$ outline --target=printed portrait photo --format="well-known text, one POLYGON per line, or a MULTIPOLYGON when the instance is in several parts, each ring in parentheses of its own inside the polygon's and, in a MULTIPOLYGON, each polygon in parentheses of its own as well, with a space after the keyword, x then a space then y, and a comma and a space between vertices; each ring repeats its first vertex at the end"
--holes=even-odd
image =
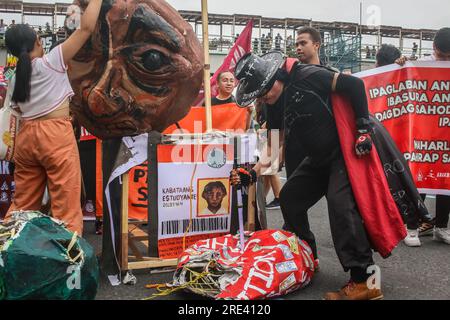
POLYGON ((198 217, 225 215, 229 214, 230 204, 230 187, 228 178, 218 178, 214 179, 198 179, 198 190, 197 213, 198 217))

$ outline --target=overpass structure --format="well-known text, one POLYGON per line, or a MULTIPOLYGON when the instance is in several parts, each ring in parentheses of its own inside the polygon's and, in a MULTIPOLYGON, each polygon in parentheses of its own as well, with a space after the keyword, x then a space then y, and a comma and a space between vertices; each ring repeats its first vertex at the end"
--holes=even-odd
MULTIPOLYGON (((363 37, 370 36, 376 40, 370 45, 375 49, 379 47, 386 38, 393 40, 401 51, 411 53, 411 49, 404 46, 405 39, 411 39, 418 42, 415 54, 420 57, 431 52, 431 47, 423 44, 433 40, 436 30, 424 29, 409 29, 398 26, 370 26, 338 21, 328 22, 297 18, 273 18, 254 15, 232 14, 234 15, 208 13, 209 25, 214 26, 219 30, 218 34, 210 35, 211 55, 225 55, 233 44, 238 29, 246 25, 249 20, 254 20, 253 43, 254 51, 260 52, 264 50, 263 33, 270 34, 272 39, 268 49, 275 49, 273 42, 273 30, 278 30, 282 38, 282 42, 276 49, 284 51, 288 55, 295 55, 294 41, 296 30, 303 26, 312 26, 320 31, 324 40, 322 51, 322 58, 340 69, 350 69, 354 71, 359 71, 364 63, 373 63, 374 56, 368 45, 363 43, 363 37), (224 28, 231 29, 231 34, 224 32, 224 28)), ((50 27, 55 33, 64 25, 58 21, 63 21, 68 11, 70 3, 33 3, 16 0, 0 0, 0 14, 14 14, 19 17, 16 23, 26 23, 30 17, 48 17, 50 27)), ((197 35, 201 36, 199 29, 202 17, 200 11, 189 11, 179 10, 180 15, 194 27, 197 35)))

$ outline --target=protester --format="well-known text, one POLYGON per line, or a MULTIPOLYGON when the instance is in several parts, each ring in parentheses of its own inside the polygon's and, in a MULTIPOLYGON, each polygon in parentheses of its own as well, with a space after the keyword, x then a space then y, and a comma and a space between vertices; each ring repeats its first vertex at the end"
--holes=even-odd
POLYGON ((232 72, 228 71, 224 71, 219 74, 217 78, 218 88, 218 96, 211 98, 211 105, 218 105, 230 103, 234 103, 236 101, 233 95, 233 91, 235 88, 235 78, 232 72))
POLYGON ((376 57, 376 54, 377 50, 375 45, 373 45, 372 48, 371 57, 372 59, 376 57))
POLYGON ((8 29, 14 27, 16 24, 14 18, 11 22, 11 23, 8 27, 8 29))
POLYGON ((51 34, 52 32, 52 30, 49 23, 47 22, 45 26, 45 31, 47 34, 51 34))
POLYGON ((281 51, 281 43, 283 39, 279 33, 278 33, 276 37, 275 38, 275 50, 281 51))
MULTIPOLYGON (((450 230, 448 224, 449 224, 450 208, 450 196, 446 195, 436 195, 436 216, 435 218, 434 229, 432 224, 424 222, 419 228, 419 236, 421 236, 433 234, 433 240, 445 243, 450 245, 450 230)), ((425 198, 425 195, 422 196, 425 198)))
POLYGON ((301 27, 297 32, 296 42, 295 43, 297 55, 300 61, 305 64, 312 64, 319 65, 321 64, 319 56, 322 39, 319 31, 314 28, 310 27, 301 27))
POLYGON ((259 42, 258 38, 254 38, 253 43, 253 52, 258 53, 259 53, 259 42))
MULTIPOLYGON (((266 199, 271 189, 273 190, 274 199, 268 204, 266 204, 266 209, 272 210, 280 208, 279 196, 281 189, 281 183, 278 171, 281 171, 280 167, 277 162, 274 167, 279 169, 272 174, 264 174, 263 176, 264 192, 266 199)), ((255 102, 256 115, 256 119, 261 129, 267 129, 267 116, 268 106, 259 100, 255 102)), ((266 143, 267 149, 262 151, 268 153, 271 148, 271 135, 270 128, 267 132, 267 139, 266 143)), ((278 151, 279 156, 283 151, 278 151)))
MULTIPOLYGON (((297 56, 300 62, 304 64, 308 64, 321 65, 320 57, 319 57, 322 40, 320 33, 315 28, 309 27, 302 27, 297 32, 296 42, 295 43, 297 56)), ((295 144, 290 145, 285 147, 285 155, 284 155, 287 177, 289 177, 306 156, 299 146, 295 144)), ((283 129, 282 117, 279 110, 269 107, 267 110, 267 129, 283 129)))
POLYGON ((281 182, 278 173, 276 173, 272 175, 265 176, 264 185, 266 198, 271 188, 272 189, 274 197, 274 198, 271 202, 266 205, 266 209, 271 210, 280 209, 280 200, 279 200, 281 188, 281 182))
POLYGON ((392 45, 388 44, 383 44, 377 52, 376 55, 376 67, 380 67, 388 65, 395 63, 395 61, 401 57, 401 53, 399 49, 392 45))
POLYGON ((56 33, 56 41, 64 40, 66 37, 66 32, 64 28, 60 27, 56 33))
MULTIPOLYGON (((320 65, 321 63, 319 56, 322 39, 320 33, 315 29, 311 27, 302 27, 297 32, 297 36, 295 44, 297 55, 300 61, 304 64, 315 64, 320 65)), ((285 144, 283 157, 287 178, 289 178, 296 168, 305 159, 305 153, 298 144, 285 144)), ((266 113, 267 117, 266 128, 269 130, 281 129, 280 137, 283 137, 284 133, 283 128, 282 113, 276 108, 266 106, 266 113)), ((269 209, 278 209, 279 205, 279 198, 277 197, 279 181, 278 175, 271 175, 270 185, 274 191, 275 199, 265 207, 269 209)), ((290 231, 294 231, 287 221, 284 221, 283 229, 290 231)), ((269 192, 269 181, 265 178, 266 191, 269 192)), ((263 39, 260 41, 265 41, 265 35, 263 35, 263 39)), ((280 145, 283 145, 283 141, 280 141, 280 145)))
POLYGON ((267 51, 271 51, 273 46, 273 37, 271 32, 269 32, 266 38, 267 50, 267 51))
MULTIPOLYGON (((295 64, 289 73, 284 69, 280 69, 285 63, 281 55, 274 52, 261 57, 249 53, 239 61, 236 68, 236 77, 247 86, 238 85, 237 102, 242 106, 246 106, 259 97, 273 108, 284 108, 285 136, 285 143, 291 138, 301 145, 307 156, 288 180, 281 190, 280 199, 283 216, 294 229, 296 234, 310 245, 317 260, 317 247, 307 219, 307 210, 325 195, 327 196, 331 230, 337 255, 345 271, 350 271, 350 281, 340 291, 327 293, 324 299, 353 299, 358 300, 379 299, 383 297, 381 290, 368 287, 366 282, 368 278, 367 268, 373 264, 371 245, 354 199, 342 153, 335 123, 330 104, 330 95, 334 91, 350 96, 356 117, 357 129, 355 147, 356 153, 362 157, 371 152, 372 142, 370 135, 368 107, 364 84, 360 79, 347 75, 340 74, 320 66, 295 64)), ((257 164, 250 173, 251 181, 255 181, 260 169, 257 164)), ((238 183, 241 179, 234 170, 232 176, 232 184, 238 183)))
MULTIPOLYGON (((311 27, 303 27, 298 30, 295 45, 298 58, 302 64, 308 64, 321 65, 322 63, 319 56, 322 42, 322 39, 319 31, 311 27)), ((286 175, 288 180, 295 170, 306 157, 305 152, 299 143, 291 143, 280 141, 280 145, 284 145, 284 153, 282 156, 286 170, 286 175)), ((280 137, 284 137, 284 126, 282 113, 281 109, 268 106, 267 109, 267 129, 275 130, 276 129, 280 130, 280 137)), ((288 221, 284 221, 283 229, 294 232, 294 228, 289 225, 288 221)), ((298 213, 301 214, 306 215, 306 213, 298 213)), ((316 262, 318 265, 318 258, 316 262)), ((295 127, 293 130, 297 130, 295 127)))
MULTIPOLYGON (((438 30, 433 41, 433 54, 427 57, 419 59, 419 61, 450 61, 450 28, 446 27, 438 30)), ((396 61, 399 65, 404 65, 408 59, 406 56, 403 56, 396 61)))
POLYGON ((7 28, 6 23, 5 25, 3 19, 0 19, 0 34, 2 37, 5 33, 7 28))
MULTIPOLYGON (((401 53, 399 49, 392 45, 388 44, 383 44, 380 48, 376 54, 376 67, 381 67, 395 63, 395 61, 401 57, 401 53)), ((420 245, 418 237, 414 235, 420 224, 418 215, 409 215, 403 218, 407 226, 408 236, 404 240, 405 244, 409 246, 416 246, 420 245)), ((423 208, 424 212, 427 209, 423 208)), ((425 224, 428 225, 428 223, 425 224)))
POLYGON ((267 49, 266 36, 264 33, 261 37, 261 52, 264 53, 262 54, 267 53, 267 49))
POLYGON ((80 27, 63 43, 45 55, 38 35, 30 26, 23 24, 16 25, 7 30, 5 37, 6 46, 10 53, 17 57, 16 79, 12 101, 21 110, 23 120, 16 142, 14 179, 16 184, 16 191, 13 203, 8 213, 8 219, 15 210, 39 210, 47 183, 52 201, 51 210, 54 217, 67 223, 68 229, 81 235, 83 228, 83 219, 80 204, 81 176, 78 150, 69 115, 69 98, 74 95, 67 74, 67 64, 91 36, 95 28, 100 11, 102 0, 91 0, 82 17, 80 27))
POLYGON ((411 59, 417 59, 417 56, 418 46, 416 42, 413 42, 412 52, 411 59))
MULTIPOLYGON (((450 229, 448 225, 450 213, 450 196, 442 195, 436 195, 436 213, 435 226, 431 223, 425 222, 416 230, 412 230, 408 229, 408 235, 404 242, 409 246, 420 246, 421 244, 419 237, 433 233, 433 240, 445 243, 450 245, 450 229)), ((436 34, 433 43, 433 54, 426 58, 419 59, 418 61, 450 61, 450 28, 441 28, 436 34)), ((395 61, 400 65, 404 65, 408 59, 407 57, 403 56, 395 61)), ((422 195, 424 200, 426 195, 422 195)))
POLYGON ((372 58, 371 55, 371 51, 368 45, 367 47, 366 45, 365 49, 366 55, 366 59, 370 59, 372 58))

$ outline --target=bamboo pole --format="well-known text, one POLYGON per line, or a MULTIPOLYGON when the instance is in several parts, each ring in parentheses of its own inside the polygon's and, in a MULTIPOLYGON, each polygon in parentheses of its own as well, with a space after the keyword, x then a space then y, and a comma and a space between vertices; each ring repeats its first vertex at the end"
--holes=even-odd
POLYGON ((248 193, 247 214, 248 227, 247 230, 252 232, 255 231, 255 214, 256 210, 255 206, 256 196, 256 183, 254 183, 249 186, 248 193))
POLYGON ((129 242, 128 235, 128 206, 129 184, 129 174, 128 172, 122 175, 122 190, 121 213, 121 270, 128 270, 128 240, 129 242))
POLYGON ((212 132, 212 120, 211 97, 210 74, 210 67, 209 44, 208 19, 208 15, 207 0, 202 0, 202 29, 203 37, 204 57, 205 61, 204 68, 204 91, 205 97, 206 119, 206 128, 207 132, 212 132))

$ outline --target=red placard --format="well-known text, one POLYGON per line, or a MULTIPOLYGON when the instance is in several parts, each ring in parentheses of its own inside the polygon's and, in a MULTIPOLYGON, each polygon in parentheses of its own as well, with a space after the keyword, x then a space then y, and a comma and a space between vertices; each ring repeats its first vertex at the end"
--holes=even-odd
POLYGON ((369 104, 369 109, 383 124, 392 136, 398 147, 408 161, 416 184, 419 190, 424 193, 450 195, 450 62, 416 62, 408 63, 404 68, 394 65, 380 68, 357 74, 365 82, 369 104))

